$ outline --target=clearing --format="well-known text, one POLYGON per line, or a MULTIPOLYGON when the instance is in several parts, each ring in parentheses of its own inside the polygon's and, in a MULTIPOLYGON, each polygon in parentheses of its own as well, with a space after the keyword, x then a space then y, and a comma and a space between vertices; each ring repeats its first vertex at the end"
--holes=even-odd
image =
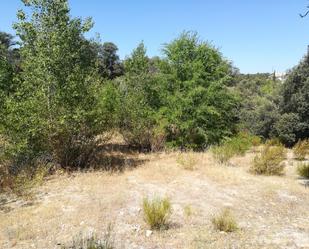
POLYGON ((247 172, 255 153, 251 151, 242 157, 236 157, 231 160, 231 166, 217 165, 209 152, 193 154, 198 163, 194 171, 185 170, 177 164, 177 152, 144 154, 120 150, 122 146, 111 146, 104 161, 111 165, 116 164, 123 168, 122 172, 112 173, 98 170, 90 172, 78 172, 53 176, 36 190, 31 200, 25 201, 4 196, 0 197, 0 248, 12 248, 21 249, 38 248, 42 249, 57 248, 70 242, 74 236, 94 232, 100 237, 106 230, 107 226, 111 223, 116 248, 227 248, 251 249, 258 248, 309 248, 309 189, 300 184, 295 171, 297 163, 289 151, 284 176, 256 176, 247 172), (170 229, 161 232, 153 231, 150 236, 146 236, 147 226, 144 221, 141 208, 143 197, 154 196, 170 196, 173 209, 170 229), (210 219, 225 207, 229 207, 235 216, 240 229, 233 233, 225 233, 214 230, 210 219))

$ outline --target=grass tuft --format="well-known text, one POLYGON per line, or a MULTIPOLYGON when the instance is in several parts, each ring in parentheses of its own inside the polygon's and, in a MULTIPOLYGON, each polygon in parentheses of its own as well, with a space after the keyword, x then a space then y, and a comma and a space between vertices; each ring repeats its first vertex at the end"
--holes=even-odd
POLYGON ((297 172, 301 177, 308 178, 309 180, 309 163, 300 163, 297 168, 297 172))
POLYGON ((144 198, 143 203, 143 208, 144 218, 145 222, 149 225, 151 229, 159 230, 166 229, 168 228, 169 218, 172 212, 171 204, 169 198, 163 198, 155 197, 154 199, 150 200, 148 198, 144 198))
POLYGON ((177 156, 176 161, 180 167, 184 168, 183 169, 192 171, 197 168, 196 167, 198 161, 195 154, 193 152, 190 152, 186 153, 181 153, 177 156))
POLYGON ((226 209, 223 210, 222 213, 212 219, 212 222, 216 230, 227 232, 233 232, 239 229, 236 221, 233 215, 230 210, 226 208, 226 209))

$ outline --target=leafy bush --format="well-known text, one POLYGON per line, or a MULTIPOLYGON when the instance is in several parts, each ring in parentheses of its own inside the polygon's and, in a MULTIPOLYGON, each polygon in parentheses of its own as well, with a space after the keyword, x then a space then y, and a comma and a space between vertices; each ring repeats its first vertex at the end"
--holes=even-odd
POLYGON ((150 200, 146 197, 143 201, 143 206, 144 218, 146 222, 150 227, 152 229, 164 229, 168 228, 168 221, 172 211, 170 200, 168 198, 164 198, 162 199, 158 197, 154 198, 155 199, 150 200))
POLYGON ((280 116, 280 117, 276 123, 274 124, 273 133, 279 139, 281 143, 285 144, 286 146, 290 146, 294 145, 297 141, 297 130, 299 130, 300 123, 300 119, 297 113, 285 113, 280 116))
POLYGON ((305 178, 309 178, 309 163, 300 163, 297 168, 297 172, 300 176, 305 178))
POLYGON ((195 154, 191 152, 187 152, 189 153, 182 153, 177 156, 176 160, 179 165, 184 169, 189 170, 194 170, 198 161, 195 154))
POLYGON ((19 165, 19 168, 15 168, 11 166, 5 165, 0 166, 0 192, 3 190, 11 191, 13 193, 19 196, 25 197, 29 197, 31 194, 31 189, 36 186, 41 185, 43 182, 44 177, 48 175, 51 165, 42 161, 38 160, 31 165, 28 164, 24 166, 19 165))
POLYGON ((301 160, 305 159, 308 154, 309 156, 309 139, 304 139, 306 140, 301 140, 297 142, 293 149, 294 155, 295 155, 297 159, 301 160))
POLYGON ((218 146, 214 146, 212 149, 212 153, 213 153, 215 159, 220 163, 227 163, 233 156, 238 155, 244 155, 248 149, 252 146, 253 140, 255 137, 243 132, 242 132, 237 135, 231 138, 225 140, 225 141, 222 145, 218 146))
POLYGON ((286 155, 285 147, 281 146, 275 146, 265 145, 265 146, 260 155, 257 155, 254 159, 253 163, 250 169, 251 172, 256 174, 271 175, 282 175, 284 170, 284 164, 281 162, 285 159, 286 155))
POLYGON ((212 219, 212 222, 215 228, 216 229, 220 231, 229 232, 233 232, 237 230, 238 228, 237 223, 234 217, 229 209, 224 209, 221 214, 220 214, 212 219))
POLYGON ((114 249, 114 241, 113 241, 110 228, 109 229, 105 234, 103 239, 98 239, 96 235, 91 234, 91 235, 86 237, 82 235, 73 240, 72 244, 68 246, 63 246, 60 248, 65 249, 114 249))

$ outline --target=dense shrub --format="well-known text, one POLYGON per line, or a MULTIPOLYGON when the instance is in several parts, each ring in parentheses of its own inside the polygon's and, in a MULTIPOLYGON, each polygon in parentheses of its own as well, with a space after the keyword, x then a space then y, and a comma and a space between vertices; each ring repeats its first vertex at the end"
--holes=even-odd
POLYGON ((284 144, 288 146, 291 146, 295 144, 298 138, 297 137, 297 130, 299 130, 300 120, 298 115, 294 113, 284 113, 278 120, 274 125, 273 134, 277 137, 278 137, 280 141, 284 144))
POLYGON ((297 172, 300 176, 305 178, 309 178, 309 163, 300 163, 297 168, 297 172))
POLYGON ((304 139, 306 140, 301 140, 294 146, 293 150, 294 154, 297 159, 301 160, 305 159, 308 154, 309 156, 309 139, 304 139))
POLYGON ((150 200, 146 197, 143 201, 143 206, 144 218, 146 222, 150 227, 152 229, 164 229, 168 228, 169 217, 170 217, 172 210, 170 201, 167 197, 162 199, 158 197, 155 198, 151 200, 150 200))
POLYGON ((285 159, 286 153, 285 148, 282 146, 277 146, 265 145, 265 146, 260 155, 257 155, 254 159, 253 163, 250 169, 251 172, 256 174, 271 175, 282 175, 284 170, 284 164, 281 162, 285 159))
POLYGON ((215 228, 216 229, 220 231, 229 232, 233 232, 237 230, 238 228, 237 223, 235 219, 230 210, 226 208, 226 209, 223 210, 222 213, 212 219, 212 222, 215 228))

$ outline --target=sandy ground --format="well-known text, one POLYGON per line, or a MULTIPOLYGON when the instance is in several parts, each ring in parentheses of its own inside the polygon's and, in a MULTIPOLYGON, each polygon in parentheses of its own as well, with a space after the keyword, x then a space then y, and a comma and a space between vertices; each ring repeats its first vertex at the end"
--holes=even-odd
POLYGON ((41 249, 58 248, 72 240, 74 236, 94 232, 100 237, 105 232, 108 225, 112 225, 116 248, 138 248, 142 249, 159 248, 237 248, 241 249, 268 248, 309 248, 309 189, 300 184, 295 171, 296 164, 290 153, 286 162, 286 174, 280 177, 251 175, 248 171, 254 155, 253 151, 242 157, 233 158, 230 166, 216 164, 210 153, 195 153, 196 169, 191 171, 181 168, 177 162, 178 153, 143 154, 128 153, 124 154, 113 154, 109 162, 120 162, 117 157, 121 157, 122 172, 112 173, 97 171, 54 176, 36 190, 32 201, 25 201, 2 196, 0 215, 0 248, 16 248, 21 249, 37 248, 41 249), (170 229, 160 232, 154 231, 150 236, 146 236, 147 226, 144 221, 141 207, 142 199, 147 196, 167 196, 171 199, 173 210, 170 229), (233 233, 218 232, 212 227, 211 218, 225 207, 229 207, 235 215, 240 229, 233 233), (192 215, 186 215, 185 209, 191 209, 192 215))

